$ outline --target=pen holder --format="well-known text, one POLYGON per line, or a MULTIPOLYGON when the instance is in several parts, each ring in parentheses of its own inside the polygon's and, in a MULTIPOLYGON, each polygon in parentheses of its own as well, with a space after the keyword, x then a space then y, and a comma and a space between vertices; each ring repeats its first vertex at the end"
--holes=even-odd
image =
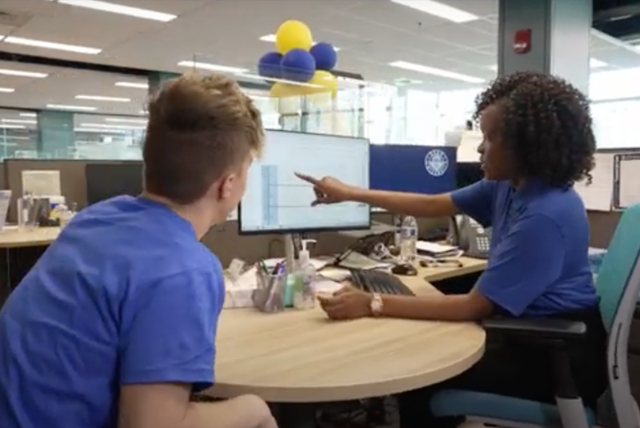
POLYGON ((255 307, 261 311, 271 313, 279 312, 285 310, 285 293, 287 278, 287 274, 283 273, 277 274, 269 274, 259 269, 256 271, 256 288, 253 292, 252 299, 255 307))

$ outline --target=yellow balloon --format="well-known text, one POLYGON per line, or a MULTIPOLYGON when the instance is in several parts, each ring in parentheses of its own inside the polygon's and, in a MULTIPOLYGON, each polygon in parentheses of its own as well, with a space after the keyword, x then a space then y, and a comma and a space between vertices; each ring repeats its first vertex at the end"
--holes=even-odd
POLYGON ((338 87, 338 82, 335 76, 329 72, 323 70, 319 70, 314 73, 312 78, 307 83, 315 87, 310 88, 310 92, 315 93, 331 92, 334 97, 337 93, 338 87))
POLYGON ((288 20, 281 24, 276 33, 276 47, 278 52, 284 55, 289 51, 293 49, 303 49, 308 51, 312 47, 313 41, 312 34, 308 26, 302 22, 295 20, 288 20))
POLYGON ((298 87, 294 85, 290 85, 282 82, 276 82, 271 88, 269 94, 270 98, 275 98, 290 97, 299 95, 298 87))
POLYGON ((282 114, 295 113, 299 111, 301 107, 301 98, 298 86, 286 84, 287 83, 277 82, 270 88, 269 96, 272 102, 272 106, 278 113, 282 114))

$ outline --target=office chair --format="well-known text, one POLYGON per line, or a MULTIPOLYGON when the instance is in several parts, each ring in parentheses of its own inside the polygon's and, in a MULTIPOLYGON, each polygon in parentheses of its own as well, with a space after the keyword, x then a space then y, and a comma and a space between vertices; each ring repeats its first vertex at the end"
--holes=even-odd
MULTIPOLYGON (((567 342, 586 334, 586 327, 583 323, 544 319, 544 320, 497 319, 486 321, 485 329, 496 330, 505 335, 516 335, 537 346, 545 346, 553 356, 555 377, 557 393, 557 405, 552 405, 500 395, 460 390, 443 390, 433 397, 429 405, 436 416, 466 416, 468 420, 499 426, 516 427, 590 428, 596 425, 596 409, 585 408, 580 397, 573 397, 563 391, 571 391, 573 382, 567 369, 559 371, 566 376, 558 376, 559 363, 568 364, 568 354, 559 347, 549 347, 550 340, 570 346, 567 342)), ((600 298, 600 309, 609 337, 607 347, 607 357, 609 392, 618 428, 640 428, 640 422, 635 401, 631 394, 627 364, 627 351, 629 332, 640 289, 640 204, 627 209, 622 215, 602 264, 596 280, 596 285, 600 298)))

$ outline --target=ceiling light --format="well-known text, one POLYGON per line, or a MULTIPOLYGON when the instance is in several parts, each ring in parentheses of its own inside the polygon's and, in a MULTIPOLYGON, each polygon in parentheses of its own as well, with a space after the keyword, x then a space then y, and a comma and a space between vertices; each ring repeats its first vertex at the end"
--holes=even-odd
MULTIPOLYGON (((274 34, 269 34, 259 38, 259 40, 266 42, 273 43, 277 42, 276 41, 276 35, 274 34)), ((334 50, 336 51, 340 51, 340 48, 335 46, 334 45, 334 50)), ((312 43, 315 45, 316 43, 317 42, 312 43)))
POLYGON ((116 81, 115 86, 132 88, 147 89, 149 88, 149 85, 146 83, 128 82, 124 81, 122 82, 117 82, 116 81))
POLYGON ((14 76, 27 77, 40 78, 44 78, 48 76, 49 75, 45 73, 25 71, 9 69, 0 69, 0 74, 5 75, 14 76))
POLYGON ((11 129, 25 129, 26 127, 27 126, 21 125, 15 125, 0 123, 0 128, 11 129))
POLYGON ((113 13, 163 22, 168 22, 177 18, 177 15, 159 12, 141 8, 121 5, 103 1, 85 0, 58 0, 58 3, 101 11, 113 13))
POLYGON ((403 61, 396 61, 389 64, 390 66, 431 75, 458 80, 470 83, 483 83, 485 79, 440 69, 403 61))
POLYGON ((104 120, 108 122, 116 122, 129 123, 133 123, 146 124, 148 120, 144 119, 138 119, 118 118, 105 118, 104 120))
POLYGON ((102 134, 107 133, 114 133, 121 134, 127 132, 123 130, 106 129, 88 128, 75 128, 74 131, 77 132, 98 133, 102 134))
POLYGON ((2 122, 5 123, 10 123, 29 124, 37 124, 37 121, 35 120, 31 120, 11 119, 2 119, 2 122))
POLYGON ((463 23, 478 20, 478 16, 467 12, 441 3, 436 1, 428 0, 390 0, 394 3, 404 6, 429 14, 457 23, 463 23))
POLYGON ((47 49, 59 50, 85 54, 91 54, 93 55, 98 54, 102 51, 101 49, 67 44, 44 41, 35 40, 23 38, 8 36, 3 39, 3 42, 47 49))
POLYGON ((122 129, 141 130, 146 128, 144 126, 122 125, 101 124, 99 123, 86 123, 79 125, 83 128, 108 128, 115 129, 113 128, 122 129))
POLYGON ((215 71, 238 74, 241 73, 245 73, 249 71, 248 69, 227 66, 207 63, 190 61, 182 61, 178 63, 178 66, 195 68, 208 70, 215 71))
POLYGON ((129 102, 132 100, 128 98, 118 97, 99 96, 91 95, 76 95, 75 97, 76 99, 89 100, 100 101, 121 102, 129 102))
POLYGON ((93 111, 97 110, 97 107, 71 105, 51 104, 47 104, 46 107, 50 109, 65 110, 89 111, 93 111))
POLYGON ((0 87, 0 92, 9 93, 15 92, 15 90, 14 88, 0 87))
POLYGON ((37 114, 35 113, 31 113, 23 112, 19 114, 19 116, 24 117, 37 117, 37 114))

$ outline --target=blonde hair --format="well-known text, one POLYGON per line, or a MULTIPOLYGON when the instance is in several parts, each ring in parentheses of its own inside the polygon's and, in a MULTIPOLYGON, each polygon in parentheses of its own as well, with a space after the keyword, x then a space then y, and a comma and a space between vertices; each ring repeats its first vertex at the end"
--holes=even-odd
POLYGON ((202 198, 211 185, 230 169, 237 168, 250 156, 260 155, 264 140, 264 131, 260 113, 250 98, 242 92, 236 81, 224 74, 214 73, 207 76, 189 74, 167 81, 157 93, 153 95, 148 104, 148 122, 143 150, 145 190, 179 204, 190 204, 202 198))

